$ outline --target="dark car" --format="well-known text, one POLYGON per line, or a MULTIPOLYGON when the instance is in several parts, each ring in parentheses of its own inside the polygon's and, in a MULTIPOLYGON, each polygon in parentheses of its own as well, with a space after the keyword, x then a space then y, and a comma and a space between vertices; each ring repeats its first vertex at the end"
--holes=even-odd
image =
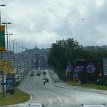
POLYGON ((30 76, 34 76, 34 71, 31 71, 30 76))
POLYGON ((31 73, 30 76, 34 76, 34 73, 31 73))
POLYGON ((36 75, 39 76, 41 75, 41 72, 39 71, 38 70, 36 75))
POLYGON ((43 71, 43 75, 46 75, 46 71, 43 71))

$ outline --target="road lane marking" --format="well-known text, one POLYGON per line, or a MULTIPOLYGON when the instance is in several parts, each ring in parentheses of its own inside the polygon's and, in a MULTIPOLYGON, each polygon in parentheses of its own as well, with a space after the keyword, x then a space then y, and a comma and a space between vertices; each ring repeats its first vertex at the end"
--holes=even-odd
POLYGON ((59 104, 62 104, 62 100, 61 100, 60 96, 59 96, 56 94, 45 91, 41 90, 39 90, 40 92, 49 94, 53 95, 57 97, 59 102, 61 103, 59 104))
POLYGON ((53 99, 49 98, 49 104, 52 105, 52 100, 53 99))

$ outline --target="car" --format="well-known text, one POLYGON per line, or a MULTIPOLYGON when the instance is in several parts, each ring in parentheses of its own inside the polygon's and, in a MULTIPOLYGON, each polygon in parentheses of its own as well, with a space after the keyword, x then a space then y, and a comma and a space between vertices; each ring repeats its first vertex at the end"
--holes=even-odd
POLYGON ((34 73, 31 73, 30 76, 34 76, 34 73))
POLYGON ((43 75, 46 75, 46 71, 43 71, 43 75))
POLYGON ((41 72, 39 71, 38 70, 36 75, 39 76, 41 75, 41 72))
POLYGON ((34 76, 34 71, 31 71, 30 76, 34 76))

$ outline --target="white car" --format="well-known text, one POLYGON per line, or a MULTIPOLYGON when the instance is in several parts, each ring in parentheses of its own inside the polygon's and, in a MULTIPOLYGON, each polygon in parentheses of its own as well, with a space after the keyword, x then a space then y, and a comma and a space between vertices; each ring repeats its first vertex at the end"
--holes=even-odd
POLYGON ((107 107, 105 104, 101 105, 86 105, 82 104, 81 107, 107 107))

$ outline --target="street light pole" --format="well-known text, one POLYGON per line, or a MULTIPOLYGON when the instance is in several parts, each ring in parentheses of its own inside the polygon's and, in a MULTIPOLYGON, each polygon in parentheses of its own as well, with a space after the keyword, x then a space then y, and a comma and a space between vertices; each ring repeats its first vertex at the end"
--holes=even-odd
POLYGON ((11 33, 10 34, 5 34, 8 36, 9 35, 9 40, 8 38, 9 42, 8 40, 10 52, 11 52, 11 46, 10 39, 10 35, 14 35, 11 33))
MULTIPOLYGON (((1 10, 0 12, 0 27, 2 22, 1 19, 1 10)), ((3 4, 1 5, 0 6, 2 7, 7 5, 3 4)))
MULTIPOLYGON (((4 73, 2 69, 2 86, 3 94, 3 98, 5 96, 4 87, 4 73)), ((1 10, 0 13, 0 27, 1 25, 1 21, 2 23, 1 18, 1 10)), ((1 61, 3 57, 2 54, 3 54, 1 50, 1 61)), ((3 4, 1 5, 0 6, 7 6, 3 4)), ((2 63, 3 65, 3 60, 2 63)))
POLYGON ((10 22, 3 22, 2 24, 6 25, 6 29, 7 39, 7 52, 8 50, 8 34, 7 25, 12 23, 10 22))

